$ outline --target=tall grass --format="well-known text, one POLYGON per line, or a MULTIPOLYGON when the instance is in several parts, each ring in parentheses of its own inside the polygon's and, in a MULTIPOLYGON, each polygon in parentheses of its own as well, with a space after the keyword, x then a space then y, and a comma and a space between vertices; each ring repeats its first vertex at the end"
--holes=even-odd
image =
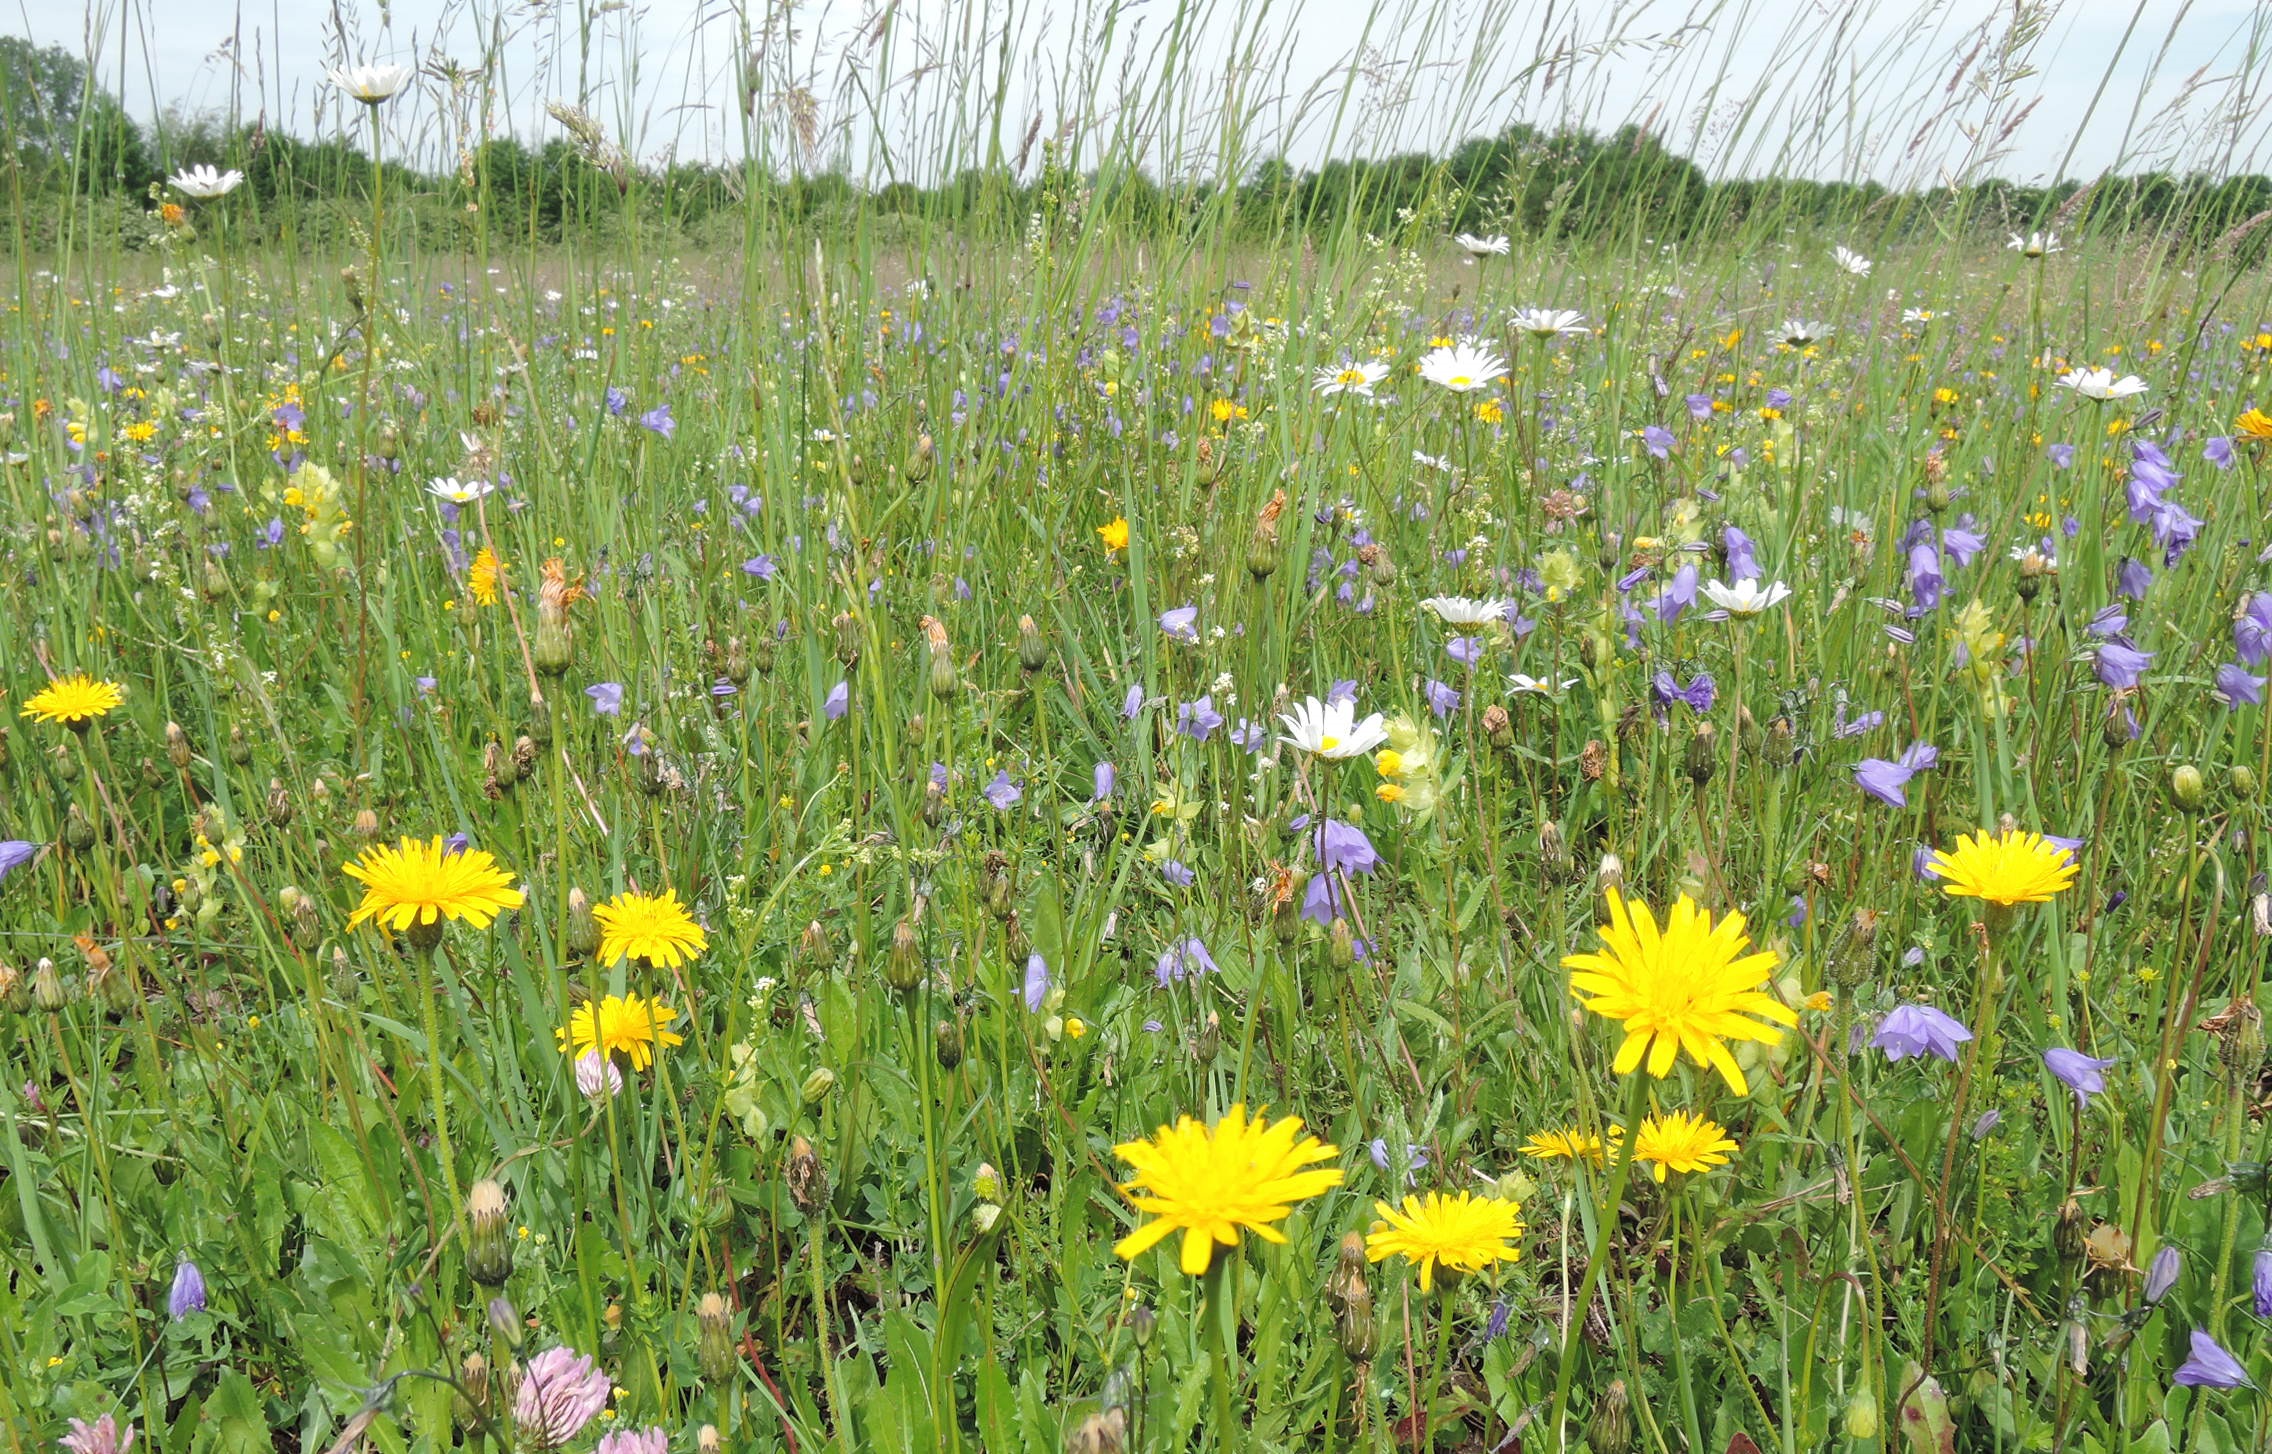
MULTIPOLYGON (((1338 25, 1319 70, 1315 16, 1284 5, 707 13, 681 42, 608 7, 454 8, 414 45, 403 16, 338 11, 328 60, 418 63, 413 92, 370 110, 248 55, 224 116, 155 127, 154 157, 284 173, 170 220, 73 172, 124 154, 115 113, 81 103, 61 187, 14 173, 15 305, 0 333, 7 512, 0 837, 30 855, 0 876, 0 1440, 27 1451, 104 1415, 173 1451, 526 1446, 517 1381, 551 1347, 593 1356, 613 1391, 573 1444, 660 1428, 674 1449, 966 1448, 2263 1449, 2268 1407, 2255 1389, 2173 1387, 2199 1332, 2272 1380, 2251 1279, 2267 1227, 2259 986, 2271 928, 2261 843, 2272 734, 2248 697, 2268 458, 2234 420, 2267 397, 2262 218, 2232 211, 2262 134, 2255 33, 2083 189, 1995 188, 2058 24, 2046 11, 1458 10, 1381 3, 1338 25), (1613 887, 1745 916, 1798 1027, 1739 1054, 1749 1094, 1694 1066, 1627 1077, 1568 983, 1613 887), (1129 1260, 1126 1143, 1239 1104, 1303 1118, 1344 1179, 1191 1278, 1164 1246, 1129 1260), (431 955, 366 924, 343 866, 374 846, 461 832, 527 892, 490 930, 454 924, 431 955), (1422 1290, 1409 1261, 1349 1254, 1389 1202, 1437 1189, 1520 1201, 1522 1256, 1422 1290), (1915 854, 2005 823, 2082 840, 2073 887, 2007 914, 1944 895, 1915 854), (1525 1156, 1534 1134, 1628 1126, 1640 1110, 1709 1114, 1739 1144, 1712 1170, 1525 1156), (682 1041, 590 1096, 558 1039, 582 1007, 631 992, 670 1005, 682 1041), (671 888, 708 928, 691 964, 605 963, 588 904, 671 888), (1279 712, 1349 680, 1403 759, 1314 760, 1279 740, 1279 712), (1733 579, 1746 539, 1791 597, 1754 620, 1677 608, 1685 573, 1733 579), (85 670, 126 696, 85 734, 18 716, 49 678, 85 670), (1950 1059, 1886 1057, 1884 1017, 1929 1002, 1974 1032, 1950 1059), (1497 347, 1509 379, 1459 396, 1414 376, 1435 339, 1497 347), (1543 130, 1474 175, 1411 138, 1492 136, 1519 120, 1543 130), (1939 750, 1893 806, 1855 780, 1920 741, 1939 750), (2150 388, 2102 405, 2055 381, 2097 363, 2150 388), (1447 593, 1513 603, 1496 622, 1456 627, 1419 604, 1447 593), (1361 827, 1379 862, 1320 864, 1324 817, 1361 827), (1375 398, 1319 393, 1316 370, 1388 363, 1375 398), (1581 310, 1584 330, 1543 342, 1511 324, 1522 306, 1581 310), (1265 163, 1300 148, 1357 165, 1271 186, 1265 163), (725 140, 701 165, 668 153, 692 105, 725 140), (2042 1054, 2109 1058, 2102 1094, 2071 1091, 2042 1054), (576 144, 536 162, 485 141, 543 124, 576 144), (502 1245, 469 1190, 493 1179, 510 1198, 502 1245), (1511 232, 1509 253, 1468 261, 1451 231, 1511 232), (496 486, 460 508, 427 491, 441 476, 496 486), (2061 232, 2051 257, 2005 249, 2005 230, 2061 232), (543 599, 547 559, 589 599, 543 599)), ((97 8, 88 25, 90 83, 125 89, 172 22, 97 8)), ((2073 89, 2123 107, 2113 64, 2073 89)))

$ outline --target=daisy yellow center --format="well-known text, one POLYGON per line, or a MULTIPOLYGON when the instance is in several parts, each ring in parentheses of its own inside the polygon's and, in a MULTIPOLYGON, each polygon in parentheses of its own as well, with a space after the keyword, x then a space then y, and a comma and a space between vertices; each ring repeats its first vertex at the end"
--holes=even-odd
POLYGON ((1465 374, 1456 374, 1448 377, 1447 382, 1454 387, 1466 387, 1473 383, 1473 376, 1465 374))
POLYGON ((1336 750, 1340 744, 1341 738, 1328 734, 1320 737, 1320 751, 1329 752, 1336 750))
POLYGON ((1366 376, 1362 370, 1352 368, 1341 371, 1336 377, 1336 381, 1344 385, 1353 385, 1362 384, 1365 380, 1366 376))
POLYGON ((1798 1023, 1795 1011, 1759 988, 1780 959, 1774 952, 1751 952, 1743 915, 1731 912, 1717 923, 1684 894, 1674 903, 1661 929, 1650 909, 1613 889, 1607 894, 1608 922, 1599 928, 1600 950, 1564 957, 1563 966, 1572 970, 1571 989, 1586 1010, 1623 1024, 1626 1034, 1613 1062, 1613 1071, 1625 1075, 1645 1064, 1650 1076, 1664 1078, 1684 1051, 1695 1065, 1716 1070, 1735 1094, 1747 1094, 1748 1082, 1727 1045, 1731 1041, 1776 1042, 1782 1027, 1798 1023))
POLYGON ((470 848, 451 850, 438 835, 426 843, 403 837, 396 846, 374 846, 344 867, 343 872, 364 885, 364 896, 348 922, 350 929, 372 920, 395 932, 460 918, 478 928, 488 926, 500 912, 521 907, 525 897, 487 851, 470 848))
POLYGON ((1122 1188, 1135 1209, 1152 1217, 1114 1245, 1117 1256, 1131 1260, 1173 1234, 1182 1233, 1178 1264, 1188 1276, 1206 1272, 1218 1247, 1237 1247, 1243 1231, 1282 1245, 1287 1240, 1274 1224, 1289 1216, 1293 1204, 1338 1185, 1344 1176, 1338 1167, 1313 1167, 1313 1163, 1337 1159, 1339 1149, 1304 1134, 1300 1118, 1288 1117, 1273 1123, 1260 1115, 1249 1118, 1244 1104, 1234 1104, 1212 1127, 1187 1116, 1159 1129, 1151 1139, 1117 1145, 1114 1153, 1136 1172, 1122 1188))

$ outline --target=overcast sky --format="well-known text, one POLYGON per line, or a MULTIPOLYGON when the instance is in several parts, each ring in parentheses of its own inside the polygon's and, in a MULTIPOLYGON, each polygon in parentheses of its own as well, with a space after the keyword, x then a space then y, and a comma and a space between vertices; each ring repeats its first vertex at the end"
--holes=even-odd
MULTIPOLYGON (((1152 167, 1206 167, 1230 115, 1238 166, 1281 151, 1296 160, 1446 146, 1517 122, 1644 125, 1718 175, 1793 172, 1913 185, 1981 173, 2028 180, 2158 166, 2269 171, 2264 67, 2246 59, 2272 48, 2272 8, 2241 0, 2083 0, 2000 8, 1978 0, 1260 0, 896 0, 852 0, 763 9, 759 0, 396 0, 390 5, 267 0, 98 0, 92 5, 17 3, 22 33, 98 58, 98 74, 145 117, 168 103, 239 113, 307 135, 339 125, 346 114, 320 83, 333 60, 486 63, 497 106, 489 124, 534 139, 560 134, 544 103, 578 99, 640 157, 740 158, 746 141, 740 94, 747 34, 763 40, 754 121, 768 155, 876 175, 923 175, 1023 150, 1027 134, 1064 137, 1090 159, 1115 131, 1145 137, 1152 167)), ((391 146, 445 156, 477 108, 432 79, 387 111, 391 146)))

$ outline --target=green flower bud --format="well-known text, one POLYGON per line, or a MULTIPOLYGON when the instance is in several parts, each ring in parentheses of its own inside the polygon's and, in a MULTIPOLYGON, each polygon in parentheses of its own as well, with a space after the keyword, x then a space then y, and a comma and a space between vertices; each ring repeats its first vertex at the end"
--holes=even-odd
POLYGON ((2192 764, 2182 764, 2173 770, 2168 785, 2170 800, 2181 811, 2189 814, 2199 812, 2205 798, 2205 783, 2200 770, 2192 764))
POLYGON ((837 1082, 836 1074, 828 1067, 819 1067, 810 1072, 803 1082, 801 1088, 802 1100, 808 1105, 817 1105, 828 1097, 837 1082))
POLYGON ((504 1190, 496 1180, 484 1178, 469 1188, 466 1200, 467 1238, 466 1264, 468 1273, 477 1284, 489 1287, 501 1287, 512 1272, 513 1252, 508 1206, 504 1190))

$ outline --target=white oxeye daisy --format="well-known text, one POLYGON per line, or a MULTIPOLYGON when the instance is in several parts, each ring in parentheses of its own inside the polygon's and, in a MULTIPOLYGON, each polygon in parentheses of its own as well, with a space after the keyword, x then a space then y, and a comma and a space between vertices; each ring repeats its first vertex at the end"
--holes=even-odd
POLYGON ((2019 252, 2029 259, 2039 259, 2063 250, 2060 240, 2055 232, 2031 232, 2024 235, 2016 233, 2010 235, 2006 249, 2019 252))
POLYGON ((2130 375, 2116 376, 2112 370, 2104 368, 2072 369, 2060 375, 2054 382, 2058 386, 2070 389, 2082 397, 2101 403, 2134 397, 2147 391, 2148 385, 2140 378, 2130 375))
POLYGON ((1536 678, 1520 673, 1513 673, 1508 676, 1509 686, 1515 693, 1555 696, 1577 685, 1579 678, 1562 679, 1558 682, 1551 678, 1536 678))
POLYGON ((1844 246, 1837 246, 1832 249, 1833 260, 1838 267, 1849 274, 1865 277, 1870 274, 1873 264, 1871 260, 1844 246))
POLYGON ((1586 331, 1583 315, 1579 311, 1536 308, 1526 308, 1517 312, 1511 319, 1511 327, 1542 340, 1561 335, 1583 335, 1586 331))
POLYGON ((1782 326, 1784 341, 1794 347, 1804 347, 1817 342, 1828 334, 1829 328, 1825 324, 1803 319, 1786 319, 1782 326))
POLYGON ((1504 622, 1507 602, 1499 599, 1480 600, 1458 596, 1438 596, 1422 599, 1419 606, 1448 625, 1472 627, 1494 622, 1504 622))
POLYGON ((185 168, 168 179, 168 185, 185 196, 197 200, 208 200, 218 198, 235 189, 244 180, 242 172, 235 170, 221 172, 208 164, 185 168))
POLYGON ((1357 721, 1354 701, 1343 699, 1325 703, 1313 696, 1296 705, 1291 713, 1278 717, 1288 730, 1278 739, 1306 752, 1331 760, 1341 760, 1369 753, 1388 739, 1382 716, 1377 712, 1357 721))
POLYGON ((1419 371, 1421 378, 1455 392, 1469 392, 1484 389, 1507 373, 1506 363, 1497 354, 1471 340, 1462 340, 1455 345, 1436 348, 1420 362, 1419 371))
POLYGON ((1906 324, 1918 326, 1930 325, 1938 316, 1935 310, 1919 308, 1905 309, 1901 320, 1906 324))
POLYGON ((476 502, 493 491, 495 487, 493 483, 480 480, 462 481, 454 477, 440 477, 431 481, 427 488, 429 494, 438 499, 456 505, 468 505, 476 502))
POLYGON ((1417 450, 1412 453, 1415 465, 1441 472, 1450 472, 1454 467, 1446 457, 1432 455, 1417 450))
POLYGON ((1750 616, 1759 614, 1788 598, 1792 592, 1784 583, 1776 582, 1762 587, 1757 581, 1746 579, 1731 586, 1718 580, 1709 581, 1702 586, 1703 593, 1718 607, 1735 616, 1750 616))
POLYGON ((1456 243, 1470 255, 1470 260, 1493 255, 1507 255, 1510 250, 1510 239, 1503 235, 1481 235, 1462 233, 1456 236, 1456 243))
POLYGON ((334 68, 327 74, 331 84, 354 99, 374 107, 385 102, 402 90, 413 75, 409 68, 389 64, 334 68))
POLYGON ((1321 395, 1333 395, 1346 392, 1371 397, 1375 386, 1389 374, 1389 366, 1375 361, 1347 362, 1337 367, 1320 368, 1313 378, 1313 389, 1321 395))

